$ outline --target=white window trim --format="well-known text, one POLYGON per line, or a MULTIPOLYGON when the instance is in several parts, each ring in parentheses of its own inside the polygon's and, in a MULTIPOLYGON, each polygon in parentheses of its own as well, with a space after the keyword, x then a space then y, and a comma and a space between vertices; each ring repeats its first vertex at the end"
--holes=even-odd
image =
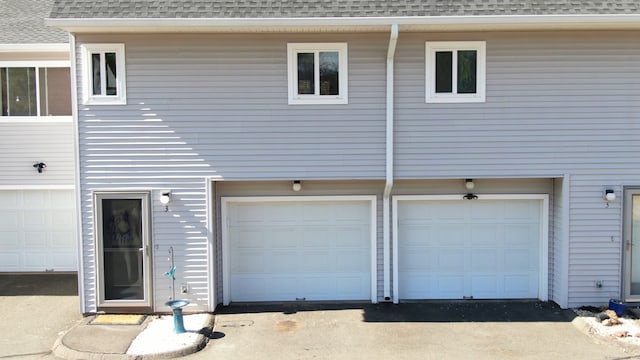
MULTIPOLYGON (((426 76, 426 103, 471 103, 486 102, 486 41, 461 41, 441 42, 437 42, 426 42, 425 60, 426 66, 425 72, 426 76), (435 86, 435 69, 436 65, 435 58, 436 51, 453 51, 454 55, 454 59, 457 59, 456 54, 457 50, 477 50, 476 94, 436 93, 435 86)), ((457 83, 457 72, 454 70, 452 82, 455 90, 457 83)), ((458 62, 454 60, 454 65, 458 62)))
POLYGON ((125 44, 83 44, 81 47, 82 58, 83 90, 82 105, 126 105, 126 79, 125 56, 125 44), (92 95, 92 82, 91 53, 116 52, 116 83, 117 95, 92 95))
MULTIPOLYGON (((292 105, 301 104, 348 104, 348 47, 347 43, 287 43, 288 63, 288 104, 292 105), (298 94, 297 69, 297 52, 310 52, 331 51, 335 51, 339 53, 339 95, 298 94)), ((319 85, 318 79, 319 73, 317 60, 315 73, 316 79, 315 83, 319 85)))

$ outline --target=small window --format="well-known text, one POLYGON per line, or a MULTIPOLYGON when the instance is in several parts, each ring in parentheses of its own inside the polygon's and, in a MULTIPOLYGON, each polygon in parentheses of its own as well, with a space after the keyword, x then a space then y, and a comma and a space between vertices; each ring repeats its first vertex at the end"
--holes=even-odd
POLYGON ((482 41, 476 42, 426 42, 426 103, 451 102, 485 102, 485 53, 486 43, 482 41))
POLYGON ((126 104, 126 85, 124 44, 86 44, 82 47, 84 74, 83 104, 126 104))
POLYGON ((68 67, 0 67, 0 117, 20 117, 71 116, 71 100, 70 73, 68 67))
POLYGON ((307 44, 291 43, 288 45, 289 91, 289 104, 348 104, 347 91, 347 43, 311 43, 307 44))

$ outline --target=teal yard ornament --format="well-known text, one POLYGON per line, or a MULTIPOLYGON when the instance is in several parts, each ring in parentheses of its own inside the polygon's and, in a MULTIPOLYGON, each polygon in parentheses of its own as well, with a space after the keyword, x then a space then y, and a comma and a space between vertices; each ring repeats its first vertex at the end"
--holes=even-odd
POLYGON ((185 306, 189 304, 189 300, 179 300, 175 299, 175 275, 176 267, 174 261, 174 251, 172 246, 170 246, 169 251, 170 255, 169 260, 171 262, 171 266, 169 270, 164 273, 164 275, 171 279, 171 285, 172 295, 171 300, 166 302, 165 305, 171 308, 173 312, 174 333, 178 334, 186 332, 184 325, 182 309, 185 306))

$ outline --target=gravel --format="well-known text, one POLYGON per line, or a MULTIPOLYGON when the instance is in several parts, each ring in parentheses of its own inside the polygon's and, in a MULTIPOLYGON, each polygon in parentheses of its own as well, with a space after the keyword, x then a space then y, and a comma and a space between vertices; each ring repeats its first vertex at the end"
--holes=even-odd
POLYGON ((596 318, 597 313, 586 310, 578 309, 573 309, 573 311, 585 321, 590 328, 591 334, 614 338, 626 343, 637 345, 640 345, 640 320, 631 318, 627 316, 619 317, 621 324, 610 326, 603 326, 596 318), (620 334, 621 331, 626 332, 626 336, 622 337, 616 336, 616 333, 620 334))

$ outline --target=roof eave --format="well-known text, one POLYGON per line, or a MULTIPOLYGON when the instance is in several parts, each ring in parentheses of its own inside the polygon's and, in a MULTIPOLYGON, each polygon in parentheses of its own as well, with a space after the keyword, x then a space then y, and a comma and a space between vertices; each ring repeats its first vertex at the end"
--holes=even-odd
POLYGON ((601 15, 507 15, 485 16, 435 16, 413 17, 335 17, 313 18, 151 18, 51 18, 44 21, 49 26, 58 28, 74 33, 112 33, 125 32, 129 33, 178 32, 296 32, 305 31, 309 32, 322 31, 388 31, 390 25, 398 24, 401 31, 415 31, 520 30, 609 30, 640 29, 640 14, 609 14, 601 15))

